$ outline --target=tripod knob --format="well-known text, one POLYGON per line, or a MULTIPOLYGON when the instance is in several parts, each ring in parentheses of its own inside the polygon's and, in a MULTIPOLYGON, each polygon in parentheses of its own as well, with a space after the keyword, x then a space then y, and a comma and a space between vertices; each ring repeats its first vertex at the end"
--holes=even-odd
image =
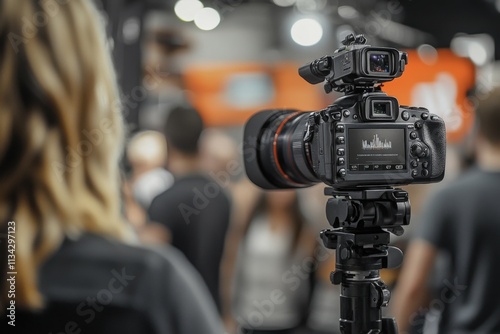
POLYGON ((350 259, 352 254, 351 250, 347 248, 343 247, 340 251, 340 258, 345 261, 346 260, 350 259))
POLYGON ((371 292, 372 297, 371 299, 372 303, 372 307, 385 307, 389 304, 391 294, 386 285, 380 280, 373 282, 373 284, 371 292))
POLYGON ((338 285, 342 283, 342 273, 337 271, 338 272, 331 272, 330 275, 330 280, 333 285, 338 285))
POLYGON ((386 268, 399 268, 403 261, 403 255, 402 251, 398 248, 393 246, 388 246, 388 250, 387 248, 388 254, 386 268))

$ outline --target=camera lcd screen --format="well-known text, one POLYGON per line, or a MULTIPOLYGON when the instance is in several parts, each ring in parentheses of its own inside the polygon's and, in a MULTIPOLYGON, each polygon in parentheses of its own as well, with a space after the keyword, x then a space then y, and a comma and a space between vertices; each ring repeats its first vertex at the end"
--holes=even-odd
POLYGON ((348 129, 348 146, 349 170, 354 172, 359 171, 399 171, 406 170, 405 133, 404 129, 385 128, 381 129, 356 129, 348 129))
POLYGON ((391 70, 390 53, 383 51, 369 51, 368 54, 369 73, 378 74, 390 74, 391 70))

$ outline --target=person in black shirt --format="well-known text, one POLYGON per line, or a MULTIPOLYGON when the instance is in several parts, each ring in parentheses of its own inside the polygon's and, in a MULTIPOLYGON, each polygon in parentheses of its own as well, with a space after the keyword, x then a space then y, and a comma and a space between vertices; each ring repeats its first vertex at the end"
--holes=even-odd
POLYGON ((149 209, 150 220, 164 225, 170 233, 171 244, 180 250, 200 273, 220 311, 220 265, 230 218, 230 201, 224 189, 215 181, 206 176, 201 172, 198 145, 199 139, 203 129, 203 122, 196 110, 186 107, 178 107, 171 111, 167 119, 164 133, 167 140, 168 153, 167 168, 174 174, 175 180, 173 185, 154 199, 149 209))
POLYGON ((400 333, 405 333, 412 325, 416 325, 421 308, 426 309, 424 304, 427 285, 438 251, 446 252, 450 260, 450 273, 442 282, 441 290, 430 303, 428 307, 434 307, 442 311, 439 327, 439 333, 500 333, 500 287, 499 283, 500 271, 500 200, 500 88, 490 92, 488 97, 480 103, 477 109, 477 119, 479 123, 479 135, 477 139, 476 154, 478 165, 459 177, 456 181, 445 187, 430 198, 421 221, 416 239, 411 242, 406 255, 403 268, 394 297, 392 308, 400 329, 400 333))

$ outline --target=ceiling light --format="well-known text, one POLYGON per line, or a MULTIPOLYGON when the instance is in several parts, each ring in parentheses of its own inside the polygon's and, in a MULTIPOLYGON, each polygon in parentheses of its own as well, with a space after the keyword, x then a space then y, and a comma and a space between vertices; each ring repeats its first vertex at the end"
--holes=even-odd
POLYGON ((298 44, 304 46, 311 46, 317 44, 321 39, 323 35, 323 29, 319 22, 314 19, 305 18, 307 19, 300 19, 294 23, 291 29, 291 36, 294 41, 298 44))

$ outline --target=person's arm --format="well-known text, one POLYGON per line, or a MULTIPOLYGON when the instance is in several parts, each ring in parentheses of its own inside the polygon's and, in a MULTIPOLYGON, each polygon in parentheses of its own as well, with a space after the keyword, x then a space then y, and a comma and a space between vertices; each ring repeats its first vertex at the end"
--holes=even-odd
POLYGON ((167 220, 166 212, 172 211, 167 207, 167 209, 161 195, 153 199, 153 200, 147 212, 148 222, 141 231, 138 231, 139 237, 142 242, 146 244, 163 244, 172 242, 172 234, 173 226, 169 225, 173 223, 174 219, 167 220))
POLYGON ((262 192, 262 191, 251 183, 248 179, 245 178, 231 188, 231 192, 233 200, 233 206, 232 215, 225 242, 223 257, 221 263, 220 288, 221 286, 221 309, 223 318, 227 332, 232 333, 236 331, 237 325, 236 321, 233 319, 231 310, 232 298, 231 294, 236 268, 239 246, 244 237, 250 217, 262 192))
POLYGON ((169 260, 172 265, 169 269, 170 273, 166 273, 172 278, 169 281, 165 302, 169 303, 173 313, 174 325, 176 334, 191 334, 195 333, 212 334, 220 334, 224 333, 222 322, 218 314, 217 309, 204 283, 199 274, 178 251, 170 248, 169 260))
POLYGON ((400 334, 406 333, 409 329, 416 316, 419 309, 423 306, 427 299, 428 293, 427 285, 428 279, 436 258, 437 251, 436 247, 424 240, 418 239, 411 242, 405 255, 404 263, 394 295, 394 299, 391 303, 391 312, 396 319, 400 334))

